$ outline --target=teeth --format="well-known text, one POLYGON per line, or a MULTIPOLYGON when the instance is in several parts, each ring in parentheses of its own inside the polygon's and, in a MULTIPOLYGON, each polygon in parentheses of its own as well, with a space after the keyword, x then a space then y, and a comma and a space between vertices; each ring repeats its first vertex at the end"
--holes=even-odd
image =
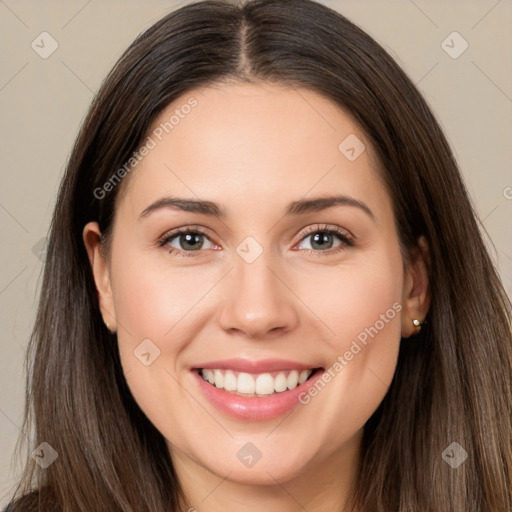
POLYGON ((309 376, 310 376, 311 372, 309 369, 310 374, 309 372, 308 374, 308 370, 302 370, 299 376, 298 383, 299 385, 306 381, 309 376))
POLYGON ((260 395, 266 395, 274 393, 274 380, 270 374, 266 373, 267 374, 260 374, 256 379, 256 393, 260 395))
POLYGON ((274 384, 274 388, 276 392, 282 392, 286 390, 288 386, 287 383, 287 379, 284 373, 280 372, 275 379, 274 384))
POLYGON ((214 372, 212 371, 208 371, 208 373, 206 375, 206 380, 211 384, 215 384, 214 372))
POLYGON ((224 384, 224 377, 221 371, 219 370, 215 370, 214 373, 214 382, 215 386, 219 388, 223 388, 224 384))
POLYGON ((311 369, 299 371, 293 370, 259 374, 255 375, 244 372, 235 372, 231 370, 217 369, 201 369, 200 374, 204 380, 217 387, 236 394, 260 396, 270 395, 274 393, 278 393, 294 389, 299 385, 306 381, 313 372, 311 369))
POLYGON ((235 375, 234 375, 232 371, 228 371, 225 373, 224 380, 224 389, 228 391, 233 391, 237 389, 237 379, 235 375))
POLYGON ((250 394, 254 394, 255 390, 255 383, 254 379, 250 374, 246 373, 240 373, 238 377, 237 387, 237 391, 241 393, 250 394))
POLYGON ((290 389, 294 389, 298 384, 298 380, 299 374, 297 370, 293 370, 288 376, 287 381, 287 387, 290 389))

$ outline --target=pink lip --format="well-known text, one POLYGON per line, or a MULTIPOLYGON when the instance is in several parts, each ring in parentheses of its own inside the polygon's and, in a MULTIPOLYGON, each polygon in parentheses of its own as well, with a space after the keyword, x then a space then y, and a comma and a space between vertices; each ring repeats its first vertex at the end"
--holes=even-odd
MULTIPOLYGON (((266 397, 247 397, 239 396, 214 386, 203 379, 197 370, 193 370, 192 373, 201 391, 214 406, 226 414, 239 420, 254 421, 262 421, 276 418, 290 411, 299 404, 299 396, 307 391, 323 374, 323 370, 317 371, 307 380, 292 390, 289 390, 266 397)), ((209 368, 226 368, 224 360, 223 365, 218 365, 219 361, 209 368)), ((296 369, 308 369, 301 365, 292 367, 296 369)), ((242 368, 239 365, 235 368, 231 367, 231 369, 242 368)), ((280 366, 279 369, 287 369, 280 366)), ((268 365, 264 367, 268 370, 268 365)))
POLYGON ((305 365, 294 361, 284 360, 270 359, 258 361, 254 361, 247 359, 229 359, 227 360, 218 360, 196 365, 193 369, 228 369, 240 372, 253 373, 262 373, 285 370, 300 370, 317 368, 319 366, 305 365))

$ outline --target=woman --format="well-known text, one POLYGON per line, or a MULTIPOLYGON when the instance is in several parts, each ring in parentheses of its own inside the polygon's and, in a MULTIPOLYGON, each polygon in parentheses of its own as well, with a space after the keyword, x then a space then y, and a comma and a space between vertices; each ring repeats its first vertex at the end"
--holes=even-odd
POLYGON ((173 12, 142 34, 126 51, 103 84, 80 131, 61 186, 52 223, 39 308, 30 347, 25 431, 34 422, 36 434, 23 478, 9 510, 180 511, 248 510, 375 511, 510 511, 512 504, 512 345, 509 302, 481 239, 476 218, 446 138, 422 97, 391 57, 369 36, 338 13, 309 0, 253 1, 240 5, 214 1, 193 3, 173 12))

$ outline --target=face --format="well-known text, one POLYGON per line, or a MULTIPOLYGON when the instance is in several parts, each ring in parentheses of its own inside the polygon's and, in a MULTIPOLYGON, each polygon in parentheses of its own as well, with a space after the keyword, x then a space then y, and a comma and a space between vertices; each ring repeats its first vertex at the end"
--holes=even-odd
POLYGON ((185 471, 193 468, 241 483, 284 482, 326 464, 338 466, 358 453, 363 426, 384 398, 395 371, 401 333, 410 323, 417 300, 414 273, 405 273, 389 194, 381 181, 369 141, 345 111, 312 91, 275 85, 229 85, 191 91, 170 104, 156 119, 145 141, 150 149, 127 178, 118 201, 110 251, 106 260, 91 241, 98 225, 87 225, 84 235, 92 263, 104 319, 116 329, 123 368, 133 396, 146 415, 166 439, 174 462, 185 471))

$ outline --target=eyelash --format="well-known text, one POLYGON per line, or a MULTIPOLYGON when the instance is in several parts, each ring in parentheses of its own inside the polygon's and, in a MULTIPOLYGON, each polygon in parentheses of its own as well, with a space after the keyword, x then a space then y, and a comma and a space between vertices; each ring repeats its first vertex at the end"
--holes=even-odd
MULTIPOLYGON (((338 228, 331 228, 327 225, 324 226, 319 225, 312 226, 305 231, 302 235, 299 242, 301 242, 308 236, 315 233, 325 233, 337 236, 343 244, 335 248, 323 251, 308 249, 305 250, 307 254, 311 254, 315 256, 332 255, 354 246, 354 239, 338 228)), ((207 238, 211 241, 207 234, 201 228, 189 226, 177 229, 170 233, 163 235, 157 242, 159 247, 164 247, 181 234, 200 234, 207 238)), ((166 247, 169 254, 181 255, 184 257, 197 257, 203 250, 191 251, 181 250, 166 247)))

